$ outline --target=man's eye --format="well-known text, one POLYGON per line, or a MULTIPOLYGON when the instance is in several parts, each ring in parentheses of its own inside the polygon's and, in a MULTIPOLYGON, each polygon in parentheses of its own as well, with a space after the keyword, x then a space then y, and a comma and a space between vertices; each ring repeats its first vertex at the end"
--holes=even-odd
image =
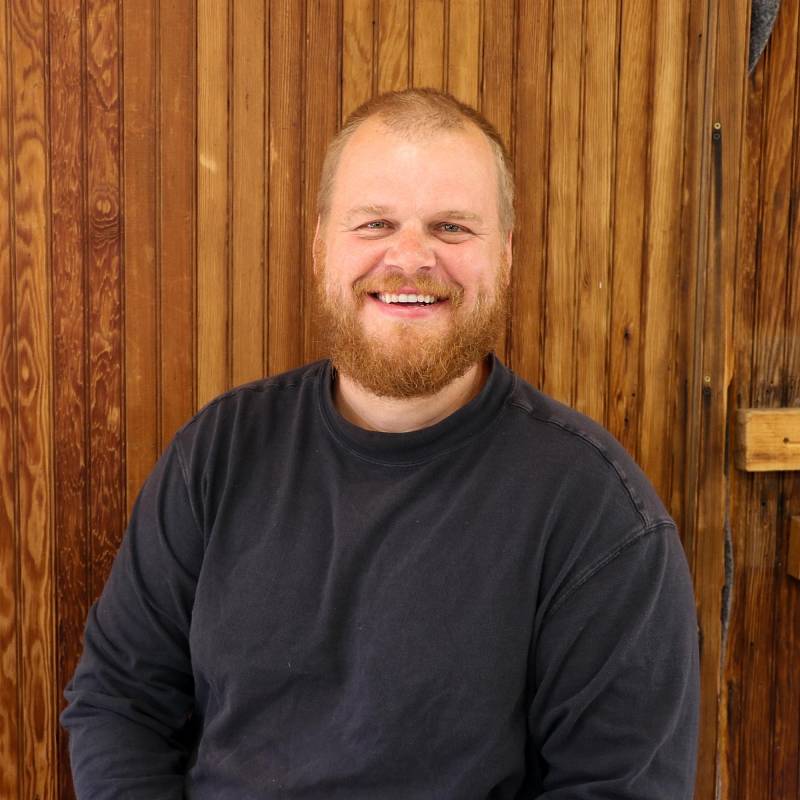
POLYGON ((382 220, 378 220, 376 221, 371 221, 366 223, 361 227, 371 230, 380 230, 386 227, 386 222, 382 220))
POLYGON ((441 223, 440 228, 443 232, 448 233, 465 233, 468 231, 460 225, 453 223, 441 223))

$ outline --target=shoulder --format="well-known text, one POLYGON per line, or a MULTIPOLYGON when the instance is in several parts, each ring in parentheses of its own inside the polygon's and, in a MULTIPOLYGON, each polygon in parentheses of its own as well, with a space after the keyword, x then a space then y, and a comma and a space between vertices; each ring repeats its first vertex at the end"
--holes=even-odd
POLYGON ((319 383, 327 366, 327 361, 318 361, 293 370, 237 386, 211 400, 178 430, 174 441, 185 460, 193 460, 199 456, 204 460, 221 448, 227 450, 237 443, 247 442, 254 443, 273 439, 275 431, 284 431, 291 426, 291 421, 315 412, 319 383))
POLYGON ((619 502, 630 506, 630 510, 645 529, 672 520, 652 485, 632 457, 608 430, 587 416, 541 392, 516 375, 515 382, 507 401, 507 413, 518 435, 525 443, 531 458, 550 474, 557 475, 560 482, 572 484, 582 499, 596 502, 611 495, 617 496, 619 502))

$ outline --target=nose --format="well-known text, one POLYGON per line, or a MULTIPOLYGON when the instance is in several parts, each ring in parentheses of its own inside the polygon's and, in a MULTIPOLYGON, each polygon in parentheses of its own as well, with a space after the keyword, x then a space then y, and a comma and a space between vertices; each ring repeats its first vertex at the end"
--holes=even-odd
POLYGON ((436 256, 425 232, 412 229, 405 229, 396 233, 384 257, 386 266, 398 268, 406 272, 414 272, 420 269, 434 267, 436 262, 436 256))

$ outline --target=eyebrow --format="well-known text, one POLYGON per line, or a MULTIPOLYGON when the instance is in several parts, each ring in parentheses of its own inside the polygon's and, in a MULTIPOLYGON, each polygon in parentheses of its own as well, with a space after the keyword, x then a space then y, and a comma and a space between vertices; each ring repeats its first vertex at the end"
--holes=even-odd
POLYGON ((363 216, 369 216, 382 217, 387 215, 390 210, 388 206, 368 205, 365 205, 352 208, 345 214, 345 224, 350 224, 355 218, 363 216))
POLYGON ((450 219, 475 222, 483 222, 483 218, 476 213, 468 211, 455 209, 447 210, 438 213, 434 216, 450 219))
MULTIPOLYGON (((345 223, 349 225, 355 218, 363 216, 373 216, 380 217, 391 215, 391 210, 389 206, 369 205, 365 205, 351 208, 345 215, 345 223)), ((469 211, 457 209, 441 210, 432 215, 434 218, 444 218, 454 220, 483 223, 483 219, 479 214, 469 211)))

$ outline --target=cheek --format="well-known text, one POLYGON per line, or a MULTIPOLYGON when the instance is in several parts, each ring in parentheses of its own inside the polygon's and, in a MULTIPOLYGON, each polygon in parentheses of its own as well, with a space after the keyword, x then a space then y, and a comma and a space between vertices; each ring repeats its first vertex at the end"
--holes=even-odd
POLYGON ((358 242, 348 246, 342 245, 331 248, 326 259, 327 270, 332 279, 344 285, 351 285, 358 279, 363 277, 382 263, 383 255, 386 249, 372 243, 358 242))

